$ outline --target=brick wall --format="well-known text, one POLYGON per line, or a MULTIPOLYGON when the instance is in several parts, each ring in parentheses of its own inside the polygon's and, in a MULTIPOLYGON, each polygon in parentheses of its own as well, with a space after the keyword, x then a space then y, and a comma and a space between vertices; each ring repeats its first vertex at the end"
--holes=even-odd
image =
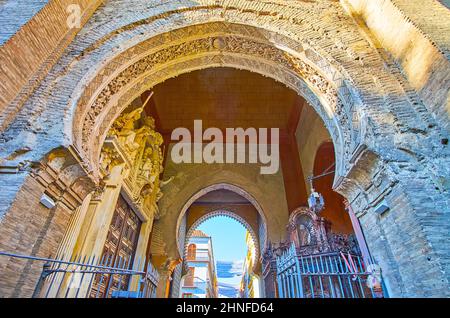
POLYGON ((0 3, 0 24, 2 27, 0 30, 0 45, 2 45, 11 37, 25 24, 30 20, 50 1, 46 0, 29 0, 25 1, 11 0, 7 0, 0 3))
MULTIPOLYGON (((23 184, 7 214, 3 217, 0 228, 0 250, 20 254, 43 257, 54 257, 61 241, 70 218, 70 211, 59 205, 51 210, 39 203, 44 190, 43 186, 32 177, 19 174, 10 176, 11 183, 15 179, 23 184)), ((42 268, 43 263, 0 256, 0 297, 31 297, 42 268)))
POLYGON ((66 10, 70 4, 79 4, 81 9, 81 25, 83 25, 103 0, 53 0, 51 1, 8 1, 2 5, 2 10, 0 16, 0 22, 3 30, 0 34, 1 45, 0 54, 2 65, 0 72, 0 131, 6 127, 26 99, 60 56, 65 47, 69 44, 79 30, 75 28, 69 28, 67 21, 69 14, 66 10))

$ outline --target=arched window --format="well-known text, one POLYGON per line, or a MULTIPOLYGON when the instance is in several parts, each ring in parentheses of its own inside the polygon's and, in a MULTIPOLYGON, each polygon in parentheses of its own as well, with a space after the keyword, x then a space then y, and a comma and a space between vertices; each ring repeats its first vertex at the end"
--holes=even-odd
POLYGON ((195 260, 196 258, 196 245, 194 244, 190 244, 188 247, 187 259, 190 260, 195 260))

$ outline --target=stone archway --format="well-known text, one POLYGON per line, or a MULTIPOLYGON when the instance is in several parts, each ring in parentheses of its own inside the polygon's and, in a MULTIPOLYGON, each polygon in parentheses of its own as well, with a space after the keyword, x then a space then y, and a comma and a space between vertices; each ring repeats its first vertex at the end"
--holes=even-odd
POLYGON ((185 242, 183 250, 184 260, 187 256, 187 251, 188 241, 195 229, 199 227, 203 223, 210 219, 222 216, 227 217, 234 220, 242 225, 249 233, 252 239, 255 244, 254 268, 258 266, 256 261, 259 260, 260 252, 260 244, 258 236, 253 228, 246 220, 235 213, 231 211, 219 209, 211 212, 203 216, 196 221, 194 223, 189 229, 186 234, 185 242))
MULTIPOLYGON (((39 162, 51 151, 62 146, 70 149, 74 158, 92 180, 99 182, 98 167, 99 151, 110 125, 133 98, 160 81, 194 69, 221 66, 241 68, 269 76, 284 83, 305 97, 321 116, 332 136, 338 158, 335 188, 349 199, 364 227, 378 259, 383 259, 395 295, 424 295, 427 283, 413 284, 416 266, 409 260, 400 259, 394 255, 400 249, 425 252, 412 255, 424 274, 424 282, 430 279, 439 285, 430 294, 447 294, 448 249, 439 242, 440 224, 446 224, 448 211, 441 208, 448 205, 448 139, 441 128, 448 128, 448 113, 441 97, 429 97, 426 89, 419 92, 401 72, 395 61, 369 40, 374 35, 364 36, 360 27, 337 1, 324 1, 285 3, 261 3, 253 1, 226 1, 219 5, 214 1, 154 5, 146 9, 147 1, 138 2, 135 7, 127 9, 122 2, 110 2, 97 10, 95 18, 89 21, 24 105, 17 118, 1 136, 4 146, 0 151, 1 156, 23 173, 10 187, 11 198, 1 205, 1 213, 20 210, 21 200, 15 200, 24 187, 25 177, 30 176, 27 187, 36 179, 33 168, 23 163, 39 162), (380 219, 374 212, 376 205, 385 198, 389 201, 392 212, 380 219), (413 247, 405 243, 407 235, 414 235, 413 247), (118 19, 109 15, 116 10, 126 18, 118 19), (403 223, 415 229, 405 233, 403 223), (430 259, 436 260, 436 266, 429 268, 430 259), (139 15, 135 15, 136 9, 143 9, 139 15), (427 219, 433 216, 433 226, 427 219), (104 23, 106 17, 112 23, 104 23)), ((433 52, 439 62, 448 70, 448 60, 443 52, 433 52)), ((415 32, 421 32, 417 26, 407 26, 415 32)), ((422 40, 434 44, 423 35, 422 40)))
POLYGON ((273 43, 264 39, 275 37, 274 33, 243 25, 236 25, 224 23, 208 23, 175 30, 152 38, 141 46, 149 48, 150 54, 146 53, 138 55, 131 49, 115 59, 111 64, 118 65, 116 61, 125 60, 135 62, 112 70, 105 68, 97 77, 103 78, 107 72, 114 76, 99 93, 95 88, 99 82, 95 79, 91 81, 92 89, 86 88, 79 100, 74 116, 73 143, 95 174, 98 160, 98 149, 105 137, 111 123, 130 102, 149 88, 172 77, 195 70, 222 66, 249 70, 272 78, 283 83, 307 99, 324 121, 335 143, 339 154, 338 169, 343 175, 344 167, 344 152, 350 153, 350 148, 356 148, 353 138, 358 138, 358 127, 352 127, 351 120, 338 117, 349 116, 342 107, 354 108, 338 95, 350 94, 349 90, 339 86, 344 82, 341 75, 329 65, 329 73, 324 76, 322 70, 315 66, 311 59, 306 59, 300 55, 305 54, 304 48, 296 52, 291 48, 299 45, 285 37, 277 36, 282 43, 288 47, 284 50, 277 48, 273 43), (192 33, 197 35, 180 43, 179 37, 192 33), (151 46, 164 40, 168 43, 155 49, 151 46), (265 33, 256 37, 247 35, 251 33, 265 33), (93 96, 88 93, 99 94, 93 96), (182 55, 183 59, 177 61, 182 55))
MULTIPOLYGON (((218 190, 227 190, 235 193, 247 199, 256 209, 260 217, 263 224, 263 231, 267 236, 267 223, 266 219, 267 217, 258 201, 253 196, 243 189, 235 185, 226 183, 218 183, 206 187, 197 192, 192 196, 189 199, 184 205, 178 217, 176 235, 176 239, 180 244, 180 238, 182 233, 180 233, 182 220, 185 216, 189 207, 198 199, 207 193, 218 190)), ((260 251, 264 252, 267 247, 267 240, 265 240, 261 243, 256 234, 256 231, 241 217, 230 211, 218 210, 209 213, 201 217, 192 224, 189 229, 186 229, 186 234, 183 245, 178 245, 180 255, 184 255, 186 250, 186 239, 193 230, 209 218, 220 215, 224 215, 234 219, 240 223, 250 232, 254 242, 258 242, 257 246, 258 246, 257 250, 258 256, 260 251)))

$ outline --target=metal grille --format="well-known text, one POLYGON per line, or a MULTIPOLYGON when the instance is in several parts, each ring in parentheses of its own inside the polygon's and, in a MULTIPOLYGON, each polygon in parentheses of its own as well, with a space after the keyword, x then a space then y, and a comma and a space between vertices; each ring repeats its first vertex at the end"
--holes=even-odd
POLYGON ((345 254, 340 252, 327 253, 310 255, 306 256, 298 254, 294 244, 281 255, 277 257, 277 279, 279 298, 376 298, 375 294, 373 290, 367 286, 366 281, 370 273, 368 273, 361 257, 350 253, 345 254))
POLYGON ((116 263, 111 264, 110 259, 103 258, 99 261, 94 257, 78 257, 71 261, 66 261, 54 259, 29 256, 10 253, 0 251, 0 256, 31 260, 35 262, 39 262, 43 264, 43 269, 38 280, 32 297, 37 298, 84 298, 88 297, 101 298, 156 298, 156 289, 159 278, 158 273, 151 263, 146 263, 138 260, 134 266, 130 266, 125 260, 118 256, 116 263), (102 294, 98 288, 95 292, 92 288, 94 281, 104 282, 108 277, 110 283, 105 285, 105 289, 102 294), (113 289, 113 283, 116 284, 113 289))

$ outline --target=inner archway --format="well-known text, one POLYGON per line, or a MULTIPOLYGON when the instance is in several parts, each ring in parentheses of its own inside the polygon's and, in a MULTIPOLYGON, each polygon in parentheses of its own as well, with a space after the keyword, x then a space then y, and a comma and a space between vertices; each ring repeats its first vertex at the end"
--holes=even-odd
MULTIPOLYGON (((189 278, 199 265, 192 257, 192 246, 206 239, 201 237, 212 236, 210 245, 214 246, 214 237, 223 240, 215 244, 222 247, 218 250, 210 251, 216 260, 221 262, 217 267, 222 270, 217 273, 219 290, 226 279, 222 276, 231 275, 232 281, 235 286, 227 286, 235 291, 233 297, 237 296, 242 285, 242 293, 260 296, 258 275, 261 270, 261 263, 260 252, 266 241, 266 225, 257 208, 246 197, 251 199, 245 191, 234 186, 223 184, 204 189, 203 194, 196 195, 182 216, 178 235, 179 245, 183 246, 182 253, 184 261, 175 268, 171 288, 171 297, 185 297, 192 294, 194 281, 189 278), (240 246, 234 246, 227 237, 229 235, 241 235, 241 240, 235 242, 240 246), (235 256, 230 260, 234 248, 240 248, 242 255, 235 256), (224 268, 234 273, 223 273, 224 268), (207 224, 216 224, 209 228, 207 224), (235 282, 242 277, 243 281, 235 282), (254 290, 254 284, 259 290, 254 290), (236 232, 226 232, 227 230, 236 232)), ((203 292, 203 296, 211 294, 205 291, 204 284, 197 280, 197 298, 203 292)), ((231 291, 223 291, 229 296, 231 291)), ((216 268, 216 264, 208 265, 216 268)), ((213 269, 212 273, 217 272, 213 269)))
POLYGON ((235 298, 239 297, 260 298, 259 280, 254 273, 254 265, 257 260, 255 243, 256 239, 248 230, 249 226, 245 221, 236 215, 225 211, 216 211, 207 217, 201 218, 192 226, 187 235, 187 252, 183 260, 183 266, 187 268, 186 274, 182 279, 179 297, 185 298, 196 290, 195 285, 200 288, 194 297, 212 297, 207 293, 202 294, 205 277, 214 276, 213 280, 218 283, 210 285, 216 289, 213 297, 226 298, 235 298), (206 275, 201 264, 209 259, 204 258, 206 254, 211 254, 209 275, 206 275), (206 248, 202 242, 205 238, 211 242, 211 246, 206 248), (192 252, 195 246, 197 250, 196 254, 192 252), (190 281, 190 275, 194 277, 194 281, 190 281), (207 253, 208 248, 212 249, 207 253))

